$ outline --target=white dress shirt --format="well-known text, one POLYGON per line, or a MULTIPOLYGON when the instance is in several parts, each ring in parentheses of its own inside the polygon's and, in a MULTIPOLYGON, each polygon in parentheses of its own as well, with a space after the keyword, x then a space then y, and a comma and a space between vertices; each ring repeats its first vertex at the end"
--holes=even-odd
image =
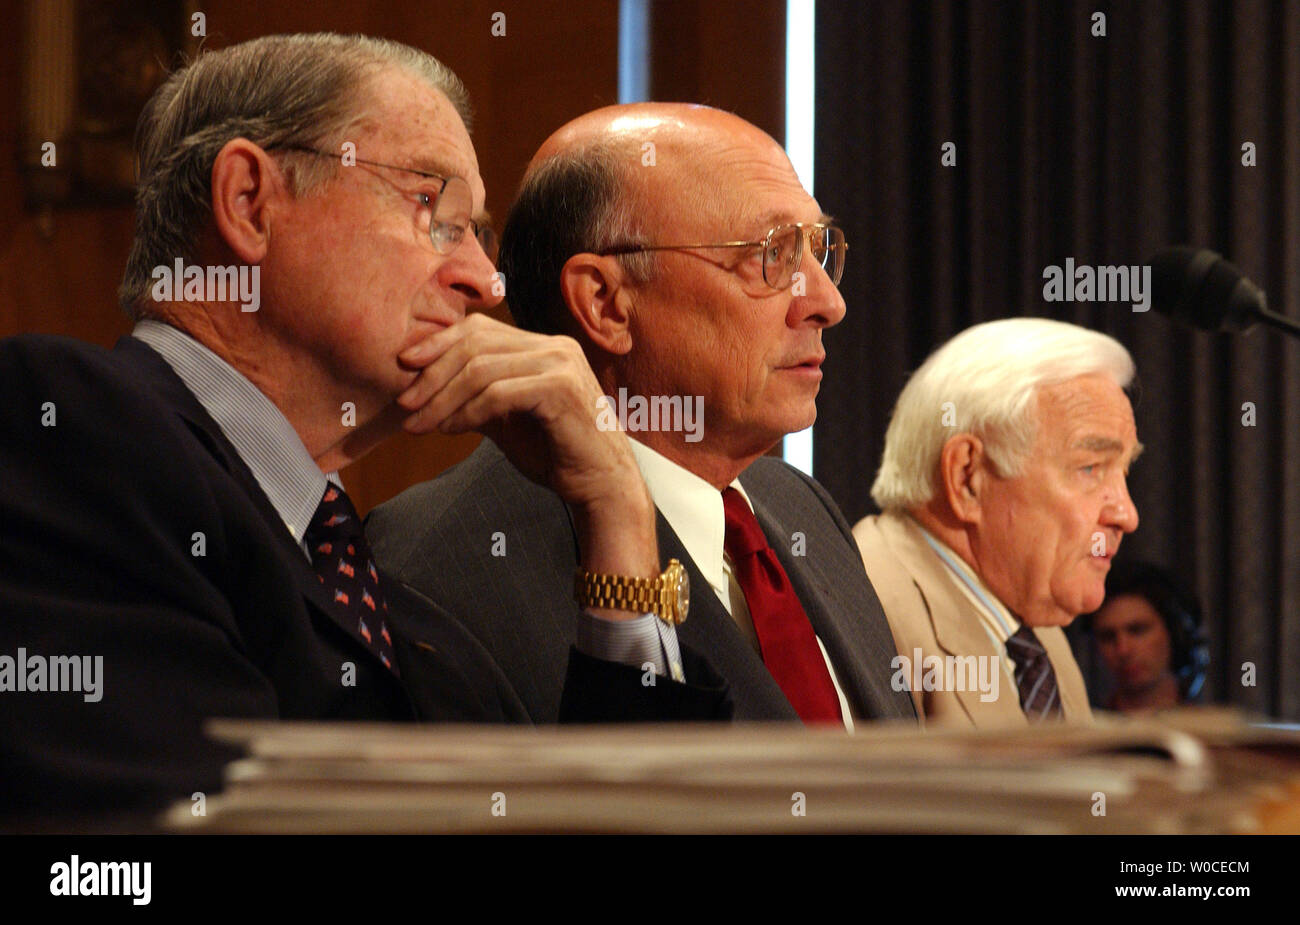
MULTIPOLYGON (((655 504, 673 530, 723 606, 756 651, 761 651, 743 592, 733 573, 732 564, 725 551, 725 518, 722 493, 703 479, 632 438, 631 445, 639 467, 655 504)), ((846 729, 854 730, 851 711, 825 647, 819 637, 817 641, 835 689, 846 729)), ((738 478, 729 487, 735 488, 752 510, 753 505, 738 478)), ((692 595, 703 590, 692 588, 692 595)))

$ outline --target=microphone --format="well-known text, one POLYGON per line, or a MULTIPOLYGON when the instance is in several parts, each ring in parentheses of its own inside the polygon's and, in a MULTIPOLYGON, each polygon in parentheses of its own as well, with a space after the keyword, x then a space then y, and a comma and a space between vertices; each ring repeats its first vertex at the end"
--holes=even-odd
POLYGON ((1248 329, 1261 321, 1300 338, 1300 324, 1267 308, 1265 293, 1233 264, 1214 251, 1183 246, 1162 248, 1149 261, 1152 270, 1151 301, 1156 310, 1207 331, 1218 332, 1236 332, 1248 329))

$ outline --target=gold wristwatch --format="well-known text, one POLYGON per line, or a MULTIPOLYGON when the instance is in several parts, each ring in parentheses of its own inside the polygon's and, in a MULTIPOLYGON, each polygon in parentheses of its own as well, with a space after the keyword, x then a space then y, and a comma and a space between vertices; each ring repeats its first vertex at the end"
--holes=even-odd
POLYGON ((579 605, 585 608, 613 609, 652 613, 671 625, 679 625, 686 619, 689 607, 689 574, 678 560, 671 559, 665 571, 655 578, 637 578, 599 573, 591 573, 579 568, 575 575, 575 596, 579 605))

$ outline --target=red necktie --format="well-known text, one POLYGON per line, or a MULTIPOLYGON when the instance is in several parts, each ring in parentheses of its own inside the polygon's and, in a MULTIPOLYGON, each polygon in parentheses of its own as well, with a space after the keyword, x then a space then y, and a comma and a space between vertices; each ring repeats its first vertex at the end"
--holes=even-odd
POLYGON ((764 663, 804 723, 842 723, 839 700, 813 629, 791 583, 744 498, 733 487, 722 491, 726 526, 724 547, 732 561, 734 573, 746 599, 764 663))

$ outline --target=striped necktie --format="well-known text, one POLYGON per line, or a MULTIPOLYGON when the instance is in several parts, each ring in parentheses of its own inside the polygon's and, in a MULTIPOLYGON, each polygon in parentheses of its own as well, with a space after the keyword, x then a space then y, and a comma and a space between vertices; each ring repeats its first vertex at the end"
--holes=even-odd
POLYGON ((1006 647, 1015 667, 1015 676, 1022 710, 1032 723, 1061 717, 1061 708, 1058 689, 1054 671, 1045 649, 1030 626, 1022 623, 1016 633, 1007 640, 1006 647))

